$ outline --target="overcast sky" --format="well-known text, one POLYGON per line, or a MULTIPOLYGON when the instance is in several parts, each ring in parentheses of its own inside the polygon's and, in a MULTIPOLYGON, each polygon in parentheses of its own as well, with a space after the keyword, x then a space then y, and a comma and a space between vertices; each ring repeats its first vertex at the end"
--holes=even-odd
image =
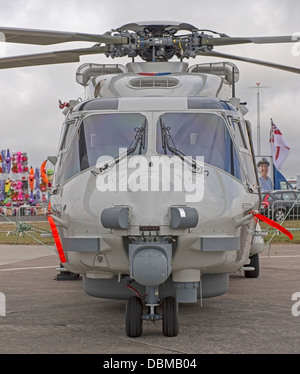
MULTIPOLYGON (((168 0, 34 0, 0 0, 0 26, 92 33, 101 34, 131 22, 162 20, 185 22, 200 28, 223 32, 231 36, 259 36, 300 34, 300 0, 211 0, 207 1, 197 0, 172 1, 168 0)), ((78 67, 84 62, 113 63, 127 64, 127 58, 117 60, 109 60, 102 56, 87 56, 82 58, 80 63, 14 69, 0 70, 0 132, 0 149, 10 149, 10 151, 27 151, 30 164, 35 167, 40 165, 48 156, 56 154, 61 125, 64 118, 58 106, 58 100, 66 101, 84 96, 82 88, 75 82, 75 74, 78 67)), ((271 155, 268 143, 271 117, 282 132, 291 149, 290 153, 281 171, 287 178, 300 176, 300 75, 250 64, 236 62, 240 71, 240 79, 236 91, 237 96, 248 103, 249 113, 245 116, 252 124, 255 149, 257 149, 257 96, 256 83, 260 82, 262 87, 260 91, 261 153, 265 155, 271 155)), ((249 45, 226 47, 219 47, 216 51, 259 59, 300 68, 300 56, 293 54, 293 44, 282 44, 278 45, 249 45)), ((71 43, 44 47, 27 45, 7 44, 0 43, 0 57, 80 47, 90 47, 91 43, 71 43)), ((188 61, 192 64, 219 60, 199 58, 188 61)), ((300 48, 295 45, 294 49, 300 53, 300 48)))

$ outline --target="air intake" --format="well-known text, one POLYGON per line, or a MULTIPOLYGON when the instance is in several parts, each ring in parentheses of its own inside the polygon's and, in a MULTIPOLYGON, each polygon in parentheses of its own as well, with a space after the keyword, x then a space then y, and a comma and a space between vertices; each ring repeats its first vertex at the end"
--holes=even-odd
POLYGON ((135 78, 130 80, 128 85, 132 88, 173 88, 178 86, 179 84, 179 80, 175 78, 167 77, 144 77, 140 78, 135 78))

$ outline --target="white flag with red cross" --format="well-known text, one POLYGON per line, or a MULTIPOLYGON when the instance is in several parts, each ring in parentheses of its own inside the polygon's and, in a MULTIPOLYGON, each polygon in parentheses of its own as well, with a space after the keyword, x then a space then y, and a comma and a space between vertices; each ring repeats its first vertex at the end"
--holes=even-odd
POLYGON ((281 132, 278 128, 273 122, 273 120, 271 120, 270 140, 269 141, 272 153, 274 166, 278 169, 281 169, 290 151, 290 149, 286 141, 281 132))

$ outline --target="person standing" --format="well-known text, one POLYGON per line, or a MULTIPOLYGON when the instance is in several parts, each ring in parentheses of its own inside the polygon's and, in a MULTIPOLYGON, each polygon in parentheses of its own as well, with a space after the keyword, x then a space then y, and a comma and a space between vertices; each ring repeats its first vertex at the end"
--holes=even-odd
POLYGON ((259 181, 261 188, 262 191, 271 191, 273 188, 273 184, 271 179, 268 175, 269 169, 269 162, 264 158, 258 162, 257 166, 261 175, 259 178, 259 181))

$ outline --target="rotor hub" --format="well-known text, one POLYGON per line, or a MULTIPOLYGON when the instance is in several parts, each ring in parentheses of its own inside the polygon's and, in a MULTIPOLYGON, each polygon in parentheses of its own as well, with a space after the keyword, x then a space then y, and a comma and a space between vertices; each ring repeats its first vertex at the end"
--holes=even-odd
POLYGON ((128 38, 128 44, 119 45, 110 45, 109 49, 106 53, 106 57, 121 57, 126 55, 130 57, 140 56, 144 61, 151 62, 168 61, 175 56, 181 60, 184 58, 196 57, 199 52, 208 51, 212 50, 213 46, 208 44, 212 37, 211 35, 207 34, 193 26, 185 23, 157 23, 150 23, 128 24, 121 27, 115 30, 118 34, 115 35, 128 38), (177 35, 176 34, 183 31, 187 31, 188 33, 177 35))

